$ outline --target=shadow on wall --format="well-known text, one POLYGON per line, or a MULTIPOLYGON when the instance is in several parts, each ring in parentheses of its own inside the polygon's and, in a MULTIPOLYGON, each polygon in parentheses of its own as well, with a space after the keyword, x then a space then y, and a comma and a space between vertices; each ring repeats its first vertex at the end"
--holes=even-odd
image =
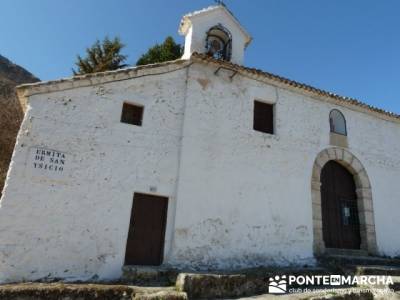
POLYGON ((20 84, 36 82, 40 80, 21 67, 12 63, 7 59, 0 55, 0 197, 1 195, 11 158, 19 128, 23 118, 23 110, 16 94, 15 87, 20 84))

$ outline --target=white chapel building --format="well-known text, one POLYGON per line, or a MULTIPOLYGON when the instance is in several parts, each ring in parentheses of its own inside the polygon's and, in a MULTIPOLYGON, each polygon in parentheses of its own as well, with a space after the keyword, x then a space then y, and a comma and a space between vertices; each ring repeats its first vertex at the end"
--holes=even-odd
POLYGON ((25 117, 21 126, 0 204, 0 282, 56 278, 71 280, 96 278, 119 279, 124 265, 152 265, 200 270, 237 268, 270 265, 313 264, 316 258, 333 252, 355 255, 400 256, 400 198, 400 116, 365 104, 269 73, 243 66, 246 47, 252 40, 249 34, 224 6, 218 5, 184 15, 178 32, 186 37, 183 59, 169 62, 19 86, 18 93, 25 110, 25 117))

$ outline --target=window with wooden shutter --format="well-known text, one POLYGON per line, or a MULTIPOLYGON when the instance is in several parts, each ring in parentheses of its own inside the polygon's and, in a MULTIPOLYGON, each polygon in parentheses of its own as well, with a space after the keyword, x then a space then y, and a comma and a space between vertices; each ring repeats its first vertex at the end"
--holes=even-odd
POLYGON ((260 131, 265 133, 274 134, 274 106, 271 104, 261 102, 257 101, 254 101, 254 116, 253 129, 257 131, 260 131))
POLYGON ((142 106, 137 105, 128 103, 124 103, 123 105, 121 117, 121 122, 138 126, 141 126, 142 124, 143 113, 144 107, 142 106))

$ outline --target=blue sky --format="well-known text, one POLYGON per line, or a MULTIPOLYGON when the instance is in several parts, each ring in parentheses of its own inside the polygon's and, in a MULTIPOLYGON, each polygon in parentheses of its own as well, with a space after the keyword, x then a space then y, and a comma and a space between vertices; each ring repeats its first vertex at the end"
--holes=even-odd
MULTIPOLYGON (((400 1, 396 0, 246 0, 225 0, 228 6, 254 39, 246 52, 245 65, 258 68, 343 95, 357 98, 371 104, 400 114, 400 1)), ((123 52, 128 55, 128 63, 133 64, 141 54, 156 42, 162 42, 167 35, 171 35, 179 42, 183 41, 176 31, 182 14, 214 4, 213 0, 65 0, 2 0, 0 14, 0 54, 23 66, 43 80, 48 80, 71 76, 71 71, 77 54, 84 54, 84 50, 98 38, 118 35, 127 46, 123 52)))

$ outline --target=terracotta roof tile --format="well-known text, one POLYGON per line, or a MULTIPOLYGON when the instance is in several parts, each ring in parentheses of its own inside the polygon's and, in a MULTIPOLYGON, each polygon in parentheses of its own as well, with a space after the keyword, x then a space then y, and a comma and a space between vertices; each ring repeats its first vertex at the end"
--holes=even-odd
POLYGON ((253 68, 246 67, 229 62, 215 59, 206 55, 197 53, 193 53, 191 56, 199 60, 213 63, 236 71, 240 71, 245 73, 249 73, 253 75, 265 77, 269 79, 280 83, 307 91, 321 96, 325 96, 333 99, 339 102, 347 103, 356 106, 365 108, 369 110, 395 118, 400 120, 400 115, 365 103, 357 99, 343 96, 327 91, 302 83, 277 75, 268 72, 253 68))
POLYGON ((365 103, 359 100, 352 98, 343 96, 327 91, 277 75, 254 68, 250 68, 224 61, 214 59, 206 55, 193 52, 191 60, 186 60, 178 59, 178 60, 155 64, 134 67, 123 69, 76 76, 71 78, 66 78, 52 81, 21 85, 17 87, 18 96, 23 104, 26 102, 25 90, 29 91, 28 95, 48 92, 72 88, 80 86, 87 86, 100 83, 112 82, 118 80, 133 78, 139 75, 140 72, 145 72, 149 75, 160 68, 172 68, 171 70, 181 67, 187 67, 194 61, 212 63, 245 74, 255 77, 263 77, 281 84, 299 89, 313 94, 319 96, 327 97, 333 100, 338 104, 348 105, 365 109, 396 120, 396 122, 400 122, 400 115, 395 113, 384 110, 365 103))

